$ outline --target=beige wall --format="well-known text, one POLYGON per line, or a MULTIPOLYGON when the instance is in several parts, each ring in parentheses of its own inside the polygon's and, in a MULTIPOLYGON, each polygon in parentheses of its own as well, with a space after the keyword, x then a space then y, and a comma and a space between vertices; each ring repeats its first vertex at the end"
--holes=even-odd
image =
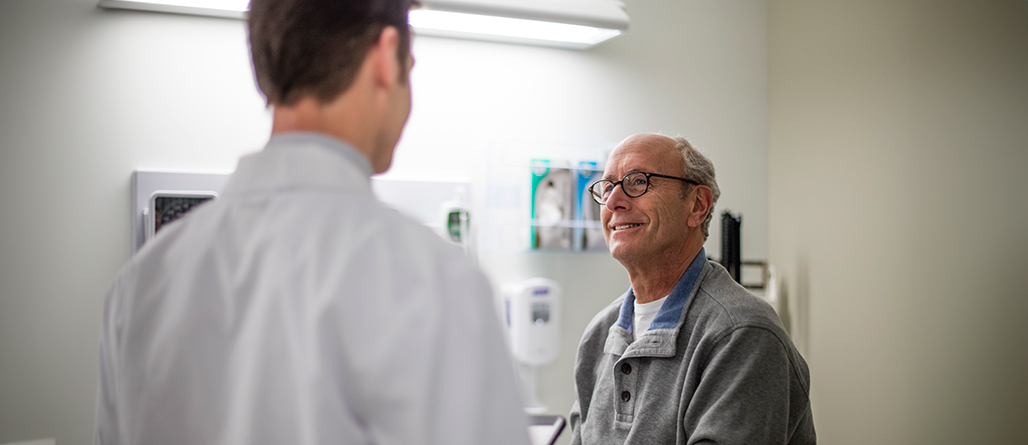
POLYGON ((1028 443, 1028 259, 1028 4, 1024 1, 826 1, 773 0, 769 2, 769 234, 771 259, 782 273, 789 299, 789 320, 811 367, 815 421, 822 444, 859 444, 1028 443))

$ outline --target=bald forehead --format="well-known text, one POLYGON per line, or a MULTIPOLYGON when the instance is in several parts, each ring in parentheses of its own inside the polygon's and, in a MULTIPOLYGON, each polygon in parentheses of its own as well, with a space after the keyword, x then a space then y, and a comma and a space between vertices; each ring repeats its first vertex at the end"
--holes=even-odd
POLYGON ((628 137, 619 144, 618 148, 625 146, 635 146, 641 148, 648 149, 656 151, 657 149, 664 148, 669 149, 674 147, 676 143, 674 139, 666 136, 655 134, 637 134, 628 137))
POLYGON ((639 134, 628 137, 623 141, 611 152, 608 162, 607 176, 618 176, 626 174, 631 171, 642 171, 672 175, 681 175, 684 171, 684 165, 679 152, 675 149, 676 141, 670 137, 654 134, 639 134), (611 171, 612 168, 618 171, 611 171))

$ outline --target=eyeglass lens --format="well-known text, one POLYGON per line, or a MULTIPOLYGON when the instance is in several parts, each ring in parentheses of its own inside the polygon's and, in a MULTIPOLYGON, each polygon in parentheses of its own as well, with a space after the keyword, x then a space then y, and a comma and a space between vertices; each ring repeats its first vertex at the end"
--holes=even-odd
POLYGON ((608 180, 601 180, 591 186, 591 192, 595 200, 601 205, 605 204, 615 187, 620 183, 625 194, 630 197, 635 198, 640 196, 646 192, 648 188, 648 179, 645 173, 639 172, 633 172, 625 176, 622 180, 616 183, 608 180))

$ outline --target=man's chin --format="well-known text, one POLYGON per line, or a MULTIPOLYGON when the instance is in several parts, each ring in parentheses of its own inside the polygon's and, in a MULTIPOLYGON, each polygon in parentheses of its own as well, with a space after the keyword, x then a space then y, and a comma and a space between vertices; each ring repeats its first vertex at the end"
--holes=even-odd
POLYGON ((620 243, 614 243, 613 246, 608 245, 612 257, 620 262, 624 263, 625 261, 629 261, 633 258, 632 251, 629 247, 624 245, 620 243))

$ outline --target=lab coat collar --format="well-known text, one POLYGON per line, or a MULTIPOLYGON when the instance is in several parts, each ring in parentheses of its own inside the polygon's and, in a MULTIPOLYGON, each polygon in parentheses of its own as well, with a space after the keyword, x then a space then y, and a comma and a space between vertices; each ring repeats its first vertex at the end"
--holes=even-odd
POLYGON ((272 135, 265 149, 272 150, 299 145, 316 144, 339 153, 348 159, 364 172, 364 176, 369 177, 372 175, 372 167, 368 159, 353 146, 346 142, 320 133, 310 132, 289 132, 272 135))
POLYGON ((241 157, 235 172, 224 189, 223 196, 241 193, 266 192, 287 188, 306 187, 353 190, 370 192, 371 165, 367 158, 347 143, 322 134, 294 132, 273 135, 263 151, 241 157))

